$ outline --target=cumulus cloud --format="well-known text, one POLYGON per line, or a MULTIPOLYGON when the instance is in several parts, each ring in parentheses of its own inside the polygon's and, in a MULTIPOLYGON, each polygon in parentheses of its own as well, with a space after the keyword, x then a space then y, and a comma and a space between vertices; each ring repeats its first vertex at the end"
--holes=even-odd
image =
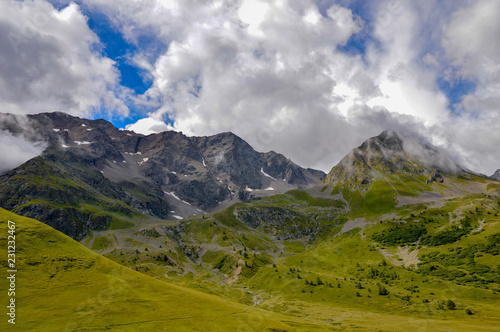
POLYGON ((174 129, 163 121, 148 117, 149 118, 144 118, 139 120, 135 123, 127 125, 125 129, 138 133, 146 135, 165 131, 174 129))
POLYGON ((126 90, 119 85, 119 74, 115 67, 113 61, 99 54, 100 41, 88 26, 86 17, 82 15, 77 5, 73 3, 59 11, 45 0, 22 1, 6 0, 0 2, 0 109, 4 112, 20 114, 35 113, 46 111, 62 111, 77 115, 90 116, 103 110, 109 114, 128 115, 128 109, 124 102, 126 90))

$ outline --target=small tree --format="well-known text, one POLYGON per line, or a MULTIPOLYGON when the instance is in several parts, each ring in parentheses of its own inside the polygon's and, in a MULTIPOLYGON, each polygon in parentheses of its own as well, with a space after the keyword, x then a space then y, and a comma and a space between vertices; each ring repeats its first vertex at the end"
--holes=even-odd
POLYGON ((455 303, 451 300, 448 300, 446 303, 446 305, 447 309, 452 310, 454 310, 456 307, 455 303))
POLYGON ((379 284, 378 287, 378 294, 381 295, 388 295, 388 291, 383 285, 379 284))

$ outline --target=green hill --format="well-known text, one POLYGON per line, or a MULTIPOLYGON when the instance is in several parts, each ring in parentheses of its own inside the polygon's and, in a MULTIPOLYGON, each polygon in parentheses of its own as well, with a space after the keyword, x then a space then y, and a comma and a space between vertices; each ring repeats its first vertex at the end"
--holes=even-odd
MULTIPOLYGON (((89 250, 65 235, 35 220, 18 216, 0 208, 0 241, 2 248, 7 248, 7 220, 14 221, 16 228, 16 281, 15 294, 16 312, 15 327, 10 325, 4 316, 1 330, 36 331, 95 331, 100 330, 123 331, 218 331, 253 330, 285 331, 316 330, 314 326, 296 319, 229 301, 221 298, 160 281, 117 264, 89 250)), ((2 290, 8 289, 7 279, 2 277, 2 290)), ((7 271, 6 260, 2 259, 3 276, 7 271)), ((2 302, 5 309, 9 299, 4 294, 2 302)))

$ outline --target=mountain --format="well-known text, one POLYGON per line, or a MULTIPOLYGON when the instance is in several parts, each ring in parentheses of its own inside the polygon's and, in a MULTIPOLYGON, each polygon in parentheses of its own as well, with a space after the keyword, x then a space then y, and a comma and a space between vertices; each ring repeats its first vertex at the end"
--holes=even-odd
POLYGON ((499 181, 500 181, 500 169, 499 169, 490 177, 499 181))
POLYGON ((235 202, 257 196, 268 195, 313 185, 325 177, 323 172, 299 167, 284 156, 275 152, 259 153, 243 140, 232 133, 224 133, 208 137, 189 137, 178 132, 170 131, 146 136, 118 129, 105 120, 87 120, 56 112, 31 115, 23 117, 3 113, 0 118, 0 129, 34 142, 44 141, 49 145, 41 155, 0 176, 0 206, 26 216, 36 218, 77 239, 84 238, 92 230, 123 227, 140 218, 180 219, 187 216, 216 210, 235 202))
POLYGON ((442 152, 429 144, 422 142, 410 137, 405 137, 393 131, 384 131, 380 135, 367 139, 362 145, 354 149, 335 166, 322 182, 334 185, 341 184, 351 189, 364 191, 374 182, 382 178, 384 174, 391 175, 405 175, 422 178, 426 177, 426 184, 436 182, 443 183, 442 173, 464 173, 464 171, 442 152))
POLYGON ((349 202, 351 210, 358 210, 363 213, 368 212, 375 214, 388 212, 396 206, 427 199, 436 201, 448 196, 455 196, 471 192, 479 192, 483 187, 478 185, 478 181, 484 181, 484 177, 466 170, 456 164, 450 156, 423 140, 410 136, 406 136, 393 131, 384 131, 380 135, 368 139, 350 152, 329 172, 325 178, 312 192, 319 193, 319 187, 324 195, 328 193, 334 195, 339 194, 349 202))

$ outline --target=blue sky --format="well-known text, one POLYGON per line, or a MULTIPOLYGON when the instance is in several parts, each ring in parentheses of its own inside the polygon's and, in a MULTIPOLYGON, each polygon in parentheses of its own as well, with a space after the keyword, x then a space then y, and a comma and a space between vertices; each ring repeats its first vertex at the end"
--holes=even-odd
POLYGON ((0 106, 7 112, 23 114, 47 111, 62 111, 89 118, 106 118, 118 127, 148 134, 164 130, 178 130, 190 135, 209 135, 224 131, 233 131, 261 151, 275 150, 284 154, 301 165, 327 170, 355 146, 386 129, 392 129, 412 133, 448 150, 463 164, 472 169, 489 173, 500 167, 500 159, 493 152, 500 142, 500 101, 500 46, 495 42, 500 31, 500 3, 492 0, 463 1, 325 0, 278 1, 248 0, 229 1, 153 0, 113 2, 102 0, 56 0, 22 1, 6 0, 0 4, 0 20, 2 32, 0 59, 12 65, 1 74, 0 106))

